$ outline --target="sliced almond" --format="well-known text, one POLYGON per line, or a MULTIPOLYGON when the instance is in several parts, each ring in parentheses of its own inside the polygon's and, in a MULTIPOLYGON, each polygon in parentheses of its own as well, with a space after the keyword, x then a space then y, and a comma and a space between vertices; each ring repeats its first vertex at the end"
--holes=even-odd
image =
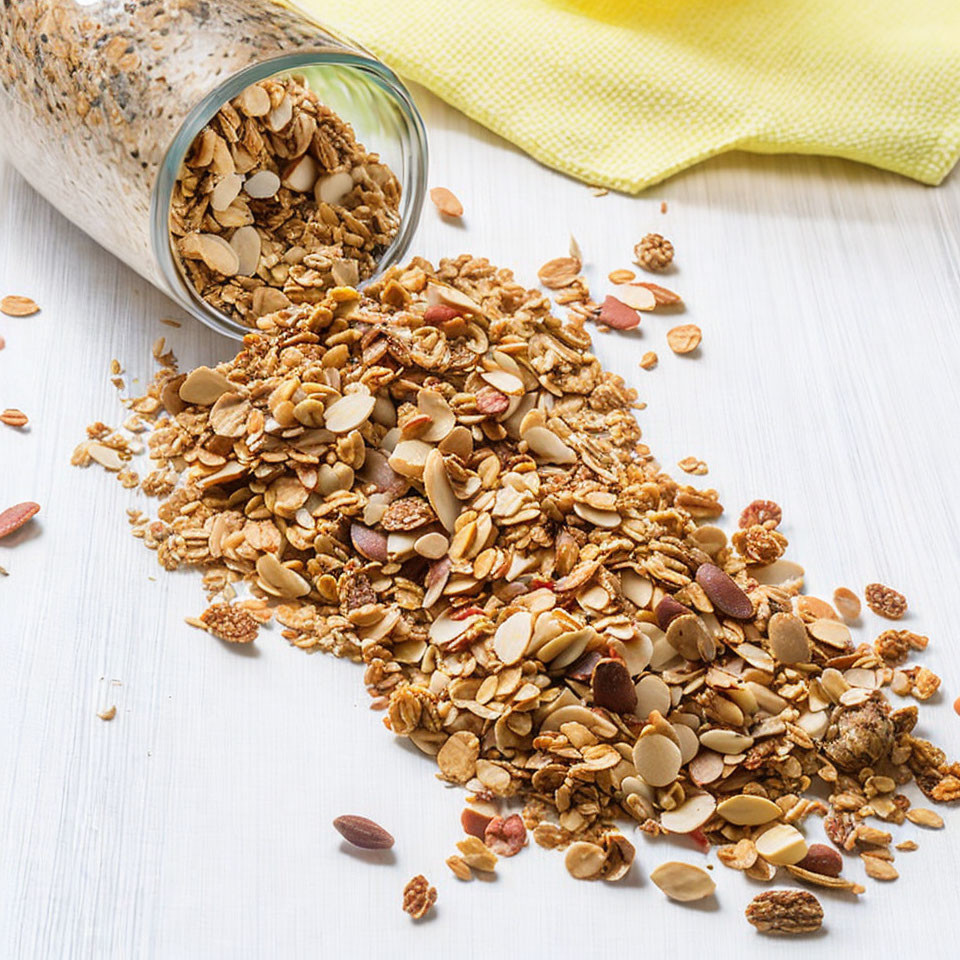
POLYGON ((256 567, 261 586, 269 592, 286 599, 293 599, 305 596, 310 593, 311 587, 309 583, 292 570, 282 565, 273 553, 265 553, 257 559, 256 567))
POLYGON ((238 258, 237 276, 252 276, 256 271, 259 264, 261 251, 261 236, 255 227, 248 225, 237 229, 229 241, 238 258))
POLYGON ((366 423, 373 411, 376 401, 372 395, 358 392, 349 394, 336 401, 326 408, 325 415, 325 428, 335 434, 341 435, 351 432, 366 423))
POLYGON ((799 830, 789 824, 777 824, 766 831, 754 840, 759 854, 771 864, 780 865, 789 865, 796 864, 805 857, 808 851, 807 843, 799 830))
POLYGON ((417 401, 418 409, 431 420, 426 428, 419 432, 418 438, 427 442, 438 443, 447 437, 456 425, 456 417, 443 395, 434 389, 421 389, 417 395, 417 401))
POLYGON ((710 819, 717 807, 715 799, 709 794, 699 794, 691 797, 673 810, 662 812, 660 818, 661 825, 671 833, 682 834, 690 833, 700 827, 710 819))
POLYGON ((414 550, 418 554, 429 559, 438 559, 446 555, 450 545, 447 537, 438 532, 430 532, 418 538, 414 544, 414 550))
POLYGON ((249 177, 243 184, 243 191, 253 199, 267 199, 275 196, 281 185, 281 178, 271 170, 261 170, 249 177))
POLYGON ((494 651, 503 664, 509 665, 519 662, 526 651, 532 635, 532 614, 527 611, 518 611, 510 616, 499 625, 494 636, 494 651))
POLYGON ((422 479, 427 458, 434 449, 431 445, 417 439, 398 442, 387 462, 394 472, 400 476, 418 480, 422 479))
POLYGON ((740 734, 735 731, 717 728, 702 732, 699 736, 700 742, 707 748, 726 755, 736 755, 744 752, 754 745, 754 738, 748 735, 740 734))
POLYGON ((443 456, 438 450, 432 449, 426 458, 423 474, 424 488, 431 506, 440 521, 449 533, 454 533, 457 519, 461 512, 461 504, 451 485, 444 465, 443 456))
POLYGON ((657 302, 654 293, 645 287, 637 284, 625 283, 617 287, 616 297, 621 302, 636 310, 645 311, 651 311, 655 309, 657 302))
POLYGON ((654 732, 653 734, 639 737, 633 749, 633 757, 635 768, 644 781, 654 787, 667 786, 676 780, 682 764, 681 750, 669 737, 654 732))
POLYGON ((524 432, 522 438, 537 457, 546 462, 562 465, 575 463, 577 459, 576 453, 559 438, 555 433, 545 426, 533 426, 524 432))
POLYGON ((181 385, 178 392, 180 399, 189 404, 212 405, 225 393, 234 390, 234 385, 226 377, 217 371, 205 366, 201 366, 191 371, 181 385))
POLYGON ((308 154, 304 154, 289 163, 283 170, 281 178, 281 184, 291 190, 300 193, 306 193, 312 190, 317 180, 319 168, 313 157, 308 154))
POLYGON ((565 857, 565 865, 569 873, 574 877, 578 879, 590 880, 599 878, 606 858, 606 853, 599 845, 585 841, 576 841, 568 847, 565 857))
POLYGON ((708 873, 700 867, 678 861, 671 861, 660 865, 650 873, 650 879, 671 899, 681 902, 690 902, 710 897, 714 892, 717 886, 708 873))
POLYGON ((354 188, 353 176, 349 172, 341 171, 320 177, 316 181, 314 191, 317 202, 333 205, 339 205, 354 188))
POLYGON ((210 206, 215 211, 225 211, 238 196, 243 185, 243 178, 238 174, 232 173, 225 176, 219 181, 210 194, 210 206))
POLYGON ((123 462, 117 450, 98 442, 94 441, 87 444, 87 452, 89 456, 106 469, 110 471, 117 471, 121 470, 123 466, 123 462))
POLYGON ((782 816, 782 810, 777 804, 763 797, 747 794, 741 794, 722 801, 717 807, 718 814, 731 823, 739 825, 762 825, 782 816))

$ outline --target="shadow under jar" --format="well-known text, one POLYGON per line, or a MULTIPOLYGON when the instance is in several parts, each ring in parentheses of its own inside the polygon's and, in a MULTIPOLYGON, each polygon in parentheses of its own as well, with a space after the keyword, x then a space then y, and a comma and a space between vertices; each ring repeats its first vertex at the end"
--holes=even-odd
POLYGON ((425 193, 427 149, 422 119, 397 75, 360 46, 322 26, 298 8, 265 0, 99 0, 10 0, 0 8, 0 117, 2 152, 39 193, 98 242, 212 328, 240 338, 261 314, 290 302, 309 302, 331 286, 361 282, 401 258, 416 228, 425 193))

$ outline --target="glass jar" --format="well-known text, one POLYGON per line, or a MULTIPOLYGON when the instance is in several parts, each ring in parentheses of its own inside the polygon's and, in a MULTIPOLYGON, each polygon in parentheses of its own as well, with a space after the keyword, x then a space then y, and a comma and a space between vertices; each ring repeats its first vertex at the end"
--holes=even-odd
POLYGON ((415 230, 425 195, 427 148, 423 122, 405 87, 393 72, 360 45, 328 29, 291 4, 258 0, 8 0, 0 9, 0 145, 4 154, 36 190, 93 238, 215 330, 239 338, 250 328, 208 304, 186 280, 171 243, 168 220, 175 183, 192 143, 218 110, 254 83, 275 77, 304 76, 320 101, 351 125, 360 141, 396 174, 401 190, 399 228, 378 262, 382 270, 402 256, 415 230))

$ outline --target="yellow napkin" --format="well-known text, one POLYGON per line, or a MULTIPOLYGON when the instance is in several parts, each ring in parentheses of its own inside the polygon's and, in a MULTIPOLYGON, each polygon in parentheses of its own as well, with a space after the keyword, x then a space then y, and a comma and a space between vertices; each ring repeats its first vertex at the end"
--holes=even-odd
POLYGON ((420 0, 299 0, 315 17, 359 39, 403 75, 419 83, 548 165, 591 183, 634 193, 705 158, 732 149, 838 155, 892 170, 929 184, 939 183, 960 156, 960 0, 420 0))

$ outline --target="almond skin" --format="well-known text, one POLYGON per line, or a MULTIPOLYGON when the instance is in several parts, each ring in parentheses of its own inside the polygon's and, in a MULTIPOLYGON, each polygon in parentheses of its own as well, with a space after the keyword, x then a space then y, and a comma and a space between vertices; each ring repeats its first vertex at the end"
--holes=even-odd
POLYGON ((667 595, 657 605, 655 612, 657 623, 661 630, 665 631, 674 618, 691 613, 691 609, 685 606, 671 596, 667 595))
POLYGON ((704 563, 697 568, 696 580, 716 608, 726 615, 736 619, 749 619, 753 614, 753 605, 749 598, 730 576, 714 564, 704 563))
POLYGON ((468 807, 461 812, 461 824, 465 832, 482 840, 484 839, 485 831, 494 818, 468 807))
POLYGON ((355 846, 365 849, 379 850, 391 848, 394 844, 394 838, 383 828, 371 820, 364 817, 353 815, 346 815, 336 818, 333 822, 335 829, 349 842, 355 846))
POLYGON ((594 668, 591 682, 594 704, 620 714, 631 713, 637 708, 637 694, 629 672, 623 662, 617 659, 607 658, 599 661, 594 668))
POLYGON ((833 848, 824 844, 811 844, 806 855, 797 865, 803 869, 829 877, 839 877, 843 866, 842 856, 833 848))

